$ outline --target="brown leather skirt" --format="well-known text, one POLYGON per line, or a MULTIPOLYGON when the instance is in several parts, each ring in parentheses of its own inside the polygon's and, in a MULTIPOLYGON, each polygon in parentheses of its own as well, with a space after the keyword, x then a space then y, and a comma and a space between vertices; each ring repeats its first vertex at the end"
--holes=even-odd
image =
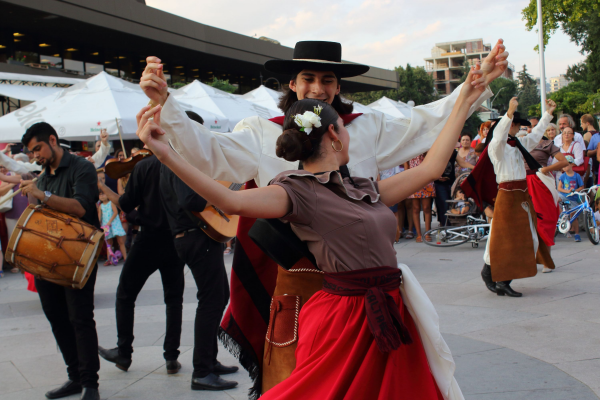
POLYGON ((492 224, 492 233, 489 246, 491 271, 493 281, 503 281, 531 277, 537 275, 537 263, 542 264, 551 269, 555 268, 549 249, 537 233, 539 244, 537 254, 533 253, 534 244, 531 231, 531 220, 534 228, 537 226, 537 217, 530 196, 527 191, 527 181, 501 182, 495 203, 494 216, 492 224))
POLYGON ((290 376, 296 365, 295 353, 298 341, 298 319, 301 308, 316 292, 322 289, 323 283, 323 273, 314 267, 311 262, 303 257, 292 269, 287 270, 279 266, 275 291, 272 299, 268 329, 266 337, 262 373, 262 394, 290 376))

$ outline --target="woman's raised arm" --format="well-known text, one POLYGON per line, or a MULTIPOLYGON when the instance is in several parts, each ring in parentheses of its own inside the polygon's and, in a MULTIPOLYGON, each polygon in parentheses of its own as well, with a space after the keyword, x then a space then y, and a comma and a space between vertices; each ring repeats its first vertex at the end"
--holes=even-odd
POLYGON ((224 213, 256 218, 276 218, 283 217, 291 211, 291 201, 286 191, 278 186, 269 186, 255 189, 239 191, 232 191, 218 183, 194 167, 173 150, 164 136, 165 132, 160 126, 160 115, 161 105, 151 108, 146 106, 137 114, 138 126, 137 135, 156 156, 184 182, 193 190, 213 205, 221 209, 224 213))

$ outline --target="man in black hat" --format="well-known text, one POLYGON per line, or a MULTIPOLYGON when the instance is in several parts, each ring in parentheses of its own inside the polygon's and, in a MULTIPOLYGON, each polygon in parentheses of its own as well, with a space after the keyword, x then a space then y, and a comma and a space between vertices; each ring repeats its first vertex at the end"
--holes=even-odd
MULTIPOLYGON (((349 171, 352 176, 376 177, 379 171, 397 166, 428 150, 436 139, 448 118, 460 92, 460 87, 445 98, 428 105, 414 107, 410 118, 387 119, 382 113, 352 114, 353 106, 340 98, 341 79, 358 76, 368 71, 369 66, 343 62, 340 43, 317 41, 306 41, 296 43, 293 60, 270 60, 265 63, 265 69, 274 73, 284 73, 290 76, 289 90, 283 96, 279 106, 285 113, 295 101, 307 98, 319 99, 332 105, 344 120, 351 138, 349 171)), ((168 93, 161 60, 156 57, 149 57, 140 85, 152 102, 162 106, 161 125, 174 149, 193 165, 215 179, 233 182, 253 181, 258 186, 265 186, 278 174, 284 171, 298 169, 298 162, 289 162, 275 155, 276 141, 282 132, 283 118, 268 120, 257 117, 246 118, 238 123, 233 132, 226 135, 212 132, 187 118, 182 107, 168 93)), ((228 336, 224 339, 230 348, 235 348, 245 369, 256 371, 262 363, 264 339, 268 322, 270 298, 274 290, 277 267, 248 239, 247 230, 252 223, 241 217, 231 279, 232 291, 230 305, 222 324, 228 336)), ((486 86, 506 69, 508 54, 501 39, 482 65, 481 76, 474 84, 486 86)), ((472 114, 492 93, 488 88, 470 110, 472 114)))

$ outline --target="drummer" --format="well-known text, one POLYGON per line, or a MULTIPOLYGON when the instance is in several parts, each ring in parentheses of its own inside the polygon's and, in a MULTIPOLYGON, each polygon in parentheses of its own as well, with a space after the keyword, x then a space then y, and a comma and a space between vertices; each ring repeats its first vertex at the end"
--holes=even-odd
MULTIPOLYGON (((68 380, 60 387, 46 393, 47 398, 56 399, 80 393, 83 400, 99 400, 98 383, 99 358, 97 352, 98 341, 94 317, 94 290, 97 270, 95 266, 84 289, 74 289, 36 278, 35 283, 43 309, 67 366, 68 380)), ((27 130, 22 139, 23 144, 32 152, 44 169, 37 182, 30 180, 21 180, 22 195, 29 194, 48 207, 60 212, 71 214, 96 227, 100 227, 95 204, 99 197, 96 172, 94 165, 82 158, 71 154, 60 146, 58 136, 54 128, 47 123, 41 122, 33 125, 27 130)))

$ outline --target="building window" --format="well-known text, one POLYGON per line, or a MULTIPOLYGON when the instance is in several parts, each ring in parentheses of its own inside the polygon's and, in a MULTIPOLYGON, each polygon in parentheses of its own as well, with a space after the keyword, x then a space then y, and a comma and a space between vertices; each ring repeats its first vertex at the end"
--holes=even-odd
POLYGON ((68 71, 76 72, 79 74, 84 74, 85 71, 84 67, 84 63, 81 61, 66 59, 64 61, 64 69, 68 71))
POLYGON ((46 65, 50 68, 54 68, 61 69, 63 68, 63 65, 62 58, 58 56, 42 55, 40 55, 40 63, 44 65, 46 65))
POLYGON ((90 63, 85 63, 85 70, 86 74, 97 74, 103 71, 104 71, 104 66, 100 64, 90 63))

